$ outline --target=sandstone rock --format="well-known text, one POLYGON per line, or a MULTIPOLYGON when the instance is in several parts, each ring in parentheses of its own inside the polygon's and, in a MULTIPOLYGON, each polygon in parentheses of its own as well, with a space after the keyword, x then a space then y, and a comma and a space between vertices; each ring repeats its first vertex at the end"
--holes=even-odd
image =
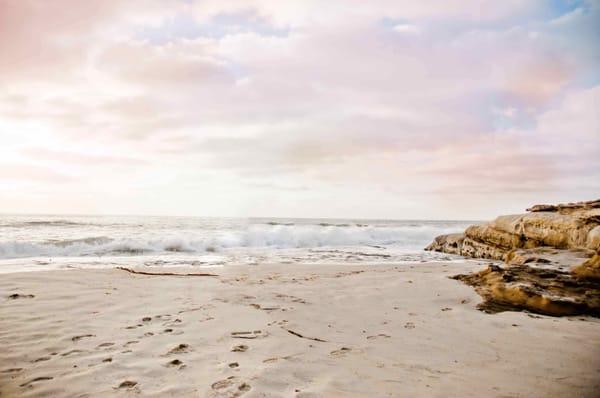
POLYGON ((513 248, 522 246, 518 235, 497 228, 494 222, 482 225, 474 225, 467 228, 465 232, 465 235, 474 241, 483 242, 502 250, 507 251, 513 248))
POLYGON ((464 233, 439 236, 426 249, 471 257, 501 260, 506 262, 505 266, 496 266, 471 275, 460 275, 456 278, 474 286, 486 301, 483 305, 499 309, 524 309, 551 315, 561 315, 585 313, 599 316, 600 276, 600 200, 553 205, 536 205, 528 209, 529 213, 500 216, 488 223, 468 227, 464 233))
POLYGON ((526 211, 531 212, 538 212, 543 211, 558 212, 562 214, 571 214, 583 210, 600 209, 600 199, 595 200, 570 203, 566 204, 550 205, 545 204, 535 205, 530 208, 526 209, 526 211))
POLYGON ((587 279, 594 280, 600 283, 600 254, 595 254, 594 256, 586 261, 580 265, 573 268, 572 273, 581 279, 587 279))
POLYGON ((586 247, 591 250, 593 250, 597 252, 600 252, 600 226, 596 226, 591 230, 590 231, 587 236, 586 247))
POLYGON ((514 250, 506 254, 505 261, 508 266, 528 265, 531 267, 555 269, 567 272, 572 272, 577 267, 581 265, 589 259, 590 253, 586 250, 562 250, 550 247, 540 247, 538 248, 514 250))
POLYGON ((553 206, 549 205, 535 205, 532 213, 500 216, 488 223, 480 225, 474 225, 467 228, 462 239, 458 238, 460 234, 444 235, 437 238, 435 242, 428 246, 426 250, 440 251, 472 257, 489 258, 503 260, 507 252, 516 249, 525 249, 543 246, 548 246, 563 249, 583 249, 600 250, 600 200, 553 206), (539 209, 558 209, 555 211, 543 211, 539 209))
POLYGON ((585 247, 588 233, 596 226, 595 222, 590 222, 584 218, 556 213, 546 212, 537 212, 520 215, 500 216, 490 223, 491 237, 483 236, 478 238, 494 243, 494 234, 503 236, 503 240, 507 242, 511 248, 528 248, 542 246, 550 246, 560 248, 578 248, 585 247))
POLYGON ((530 208, 527 208, 526 211, 531 212, 537 212, 544 211, 553 212, 558 211, 558 207, 556 205, 552 205, 540 204, 539 205, 535 205, 530 208))
POLYGON ((465 235, 461 233, 457 234, 451 234, 438 236, 425 250, 442 252, 461 255, 460 249, 462 245, 465 235))
POLYGON ((503 260, 506 253, 506 250, 485 242, 481 242, 477 240, 467 237, 466 236, 460 249, 460 254, 464 256, 476 258, 482 258, 499 260, 503 260))
POLYGON ((486 312, 492 313, 510 310, 526 310, 547 315, 557 316, 586 314, 600 317, 600 291, 597 283, 587 280, 578 280, 573 274, 555 269, 539 268, 526 265, 517 265, 509 267, 503 267, 491 265, 479 272, 467 275, 459 275, 452 277, 473 287, 485 300, 477 307, 486 312))
POLYGON ((492 245, 472 239, 466 236, 466 234, 460 233, 456 234, 441 235, 435 238, 434 242, 427 246, 424 250, 441 252, 460 255, 468 257, 493 259, 502 260, 506 252, 506 249, 501 249, 492 245))

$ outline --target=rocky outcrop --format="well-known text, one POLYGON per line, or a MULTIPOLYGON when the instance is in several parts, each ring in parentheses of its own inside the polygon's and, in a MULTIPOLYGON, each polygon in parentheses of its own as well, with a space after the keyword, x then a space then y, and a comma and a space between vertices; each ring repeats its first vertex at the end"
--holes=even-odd
POLYGON ((586 279, 578 280, 576 276, 568 272, 534 267, 528 264, 502 267, 493 265, 477 273, 466 275, 458 275, 453 277, 475 288, 478 293, 484 298, 484 302, 477 307, 482 310, 491 313, 509 310, 525 310, 546 315, 557 316, 585 314, 600 317, 600 296, 597 282, 586 279))
POLYGON ((532 207, 527 214, 509 215, 501 216, 490 222, 485 224, 471 226, 462 234, 447 235, 438 237, 425 249, 463 255, 470 257, 504 260, 507 253, 515 249, 523 249, 548 246, 560 249, 588 249, 593 252, 600 250, 600 200, 594 201, 555 205, 537 205, 532 207), (451 240, 452 248, 447 245, 451 240))
POLYGON ((443 235, 436 237, 433 243, 428 246, 425 250, 431 250, 453 254, 462 255, 462 248, 465 237, 464 233, 458 233, 456 234, 451 234, 443 235))
POLYGON ((589 210, 600 209, 600 199, 596 200, 580 202, 577 202, 565 204, 551 205, 543 204, 539 205, 535 205, 530 208, 526 209, 526 211, 531 212, 556 212, 562 214, 570 215, 579 213, 584 212, 589 210))
POLYGON ((486 269, 470 275, 458 275, 454 278, 473 286, 485 300, 480 308, 489 312, 511 309, 516 310, 527 310, 549 315, 563 315, 586 314, 600 316, 600 200, 553 205, 534 205, 525 214, 501 216, 488 223, 471 226, 463 233, 439 236, 426 249, 477 258, 485 258, 505 261, 504 265, 491 265, 486 269))
POLYGON ((580 265, 576 266, 572 268, 572 273, 576 275, 579 279, 587 279, 594 280, 598 283, 600 283, 600 254, 595 254, 594 256, 586 261, 580 265))

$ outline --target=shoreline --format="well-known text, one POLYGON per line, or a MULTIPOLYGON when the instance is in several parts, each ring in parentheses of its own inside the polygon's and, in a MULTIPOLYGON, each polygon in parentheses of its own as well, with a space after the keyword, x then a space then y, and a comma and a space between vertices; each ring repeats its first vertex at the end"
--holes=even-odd
MULTIPOLYGON (((210 270, 219 277, 141 276, 114 269, 46 271, 3 274, 0 280, 0 397, 77 396, 295 396, 299 397, 360 396, 592 396, 600 387, 600 319, 580 316, 557 318, 520 312, 485 314, 475 308, 482 298, 470 287, 447 277, 482 269, 485 262, 468 261, 378 265, 285 265, 227 266, 210 270)), ((170 267, 167 272, 182 271, 170 267)))
MULTIPOLYGON (((167 266, 161 265, 148 265, 143 262, 132 262, 130 257, 119 257, 120 262, 115 262, 113 257, 100 257, 94 258, 89 261, 93 265, 89 265, 84 262, 78 262, 76 266, 68 265, 61 268, 45 268, 43 267, 52 263, 50 262, 44 263, 26 264, 31 258, 0 260, 0 276, 6 275, 47 272, 92 271, 108 271, 125 267, 130 268, 152 270, 156 272, 174 270, 178 272, 193 272, 201 270, 216 270, 233 267, 243 268, 262 267, 304 267, 374 267, 397 266, 408 266, 420 264, 459 264, 463 263, 494 264, 501 264, 500 260, 471 258, 449 254, 442 259, 432 259, 372 262, 366 261, 346 263, 342 265, 338 262, 304 262, 286 263, 280 262, 242 263, 223 263, 195 265, 171 265, 167 266), (18 260, 8 265, 2 263, 4 261, 11 261, 18 260), (103 262, 110 261, 109 265, 98 266, 103 262), (17 270, 18 266, 22 268, 17 270)), ((58 258, 73 261, 73 257, 58 258)))

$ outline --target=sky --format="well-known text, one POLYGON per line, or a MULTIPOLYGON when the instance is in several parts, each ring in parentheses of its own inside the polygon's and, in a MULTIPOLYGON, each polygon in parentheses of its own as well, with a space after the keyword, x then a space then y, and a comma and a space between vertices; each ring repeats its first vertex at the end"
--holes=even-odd
POLYGON ((127 214, 248 217, 255 216, 401 219, 488 219, 500 214, 519 213, 532 204, 596 199, 600 197, 600 0, 392 0, 285 0, 106 0, 93 2, 74 0, 0 0, 0 213, 127 214))

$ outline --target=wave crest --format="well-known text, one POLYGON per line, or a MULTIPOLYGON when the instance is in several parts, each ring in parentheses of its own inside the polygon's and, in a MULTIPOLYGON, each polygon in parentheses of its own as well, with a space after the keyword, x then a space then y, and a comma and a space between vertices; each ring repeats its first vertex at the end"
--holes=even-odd
POLYGON ((427 224, 383 227, 379 226, 305 225, 288 225, 282 224, 274 225, 260 224, 250 226, 246 229, 215 232, 201 231, 176 234, 173 230, 166 232, 163 238, 145 237, 141 233, 139 238, 120 238, 105 236, 97 236, 60 240, 54 240, 38 243, 18 241, 0 241, 0 258, 49 257, 124 255, 139 255, 153 253, 210 253, 226 249, 245 248, 271 248, 276 249, 354 246, 382 246, 395 245, 412 249, 420 250, 436 235, 457 231, 457 226, 439 226, 427 224))

